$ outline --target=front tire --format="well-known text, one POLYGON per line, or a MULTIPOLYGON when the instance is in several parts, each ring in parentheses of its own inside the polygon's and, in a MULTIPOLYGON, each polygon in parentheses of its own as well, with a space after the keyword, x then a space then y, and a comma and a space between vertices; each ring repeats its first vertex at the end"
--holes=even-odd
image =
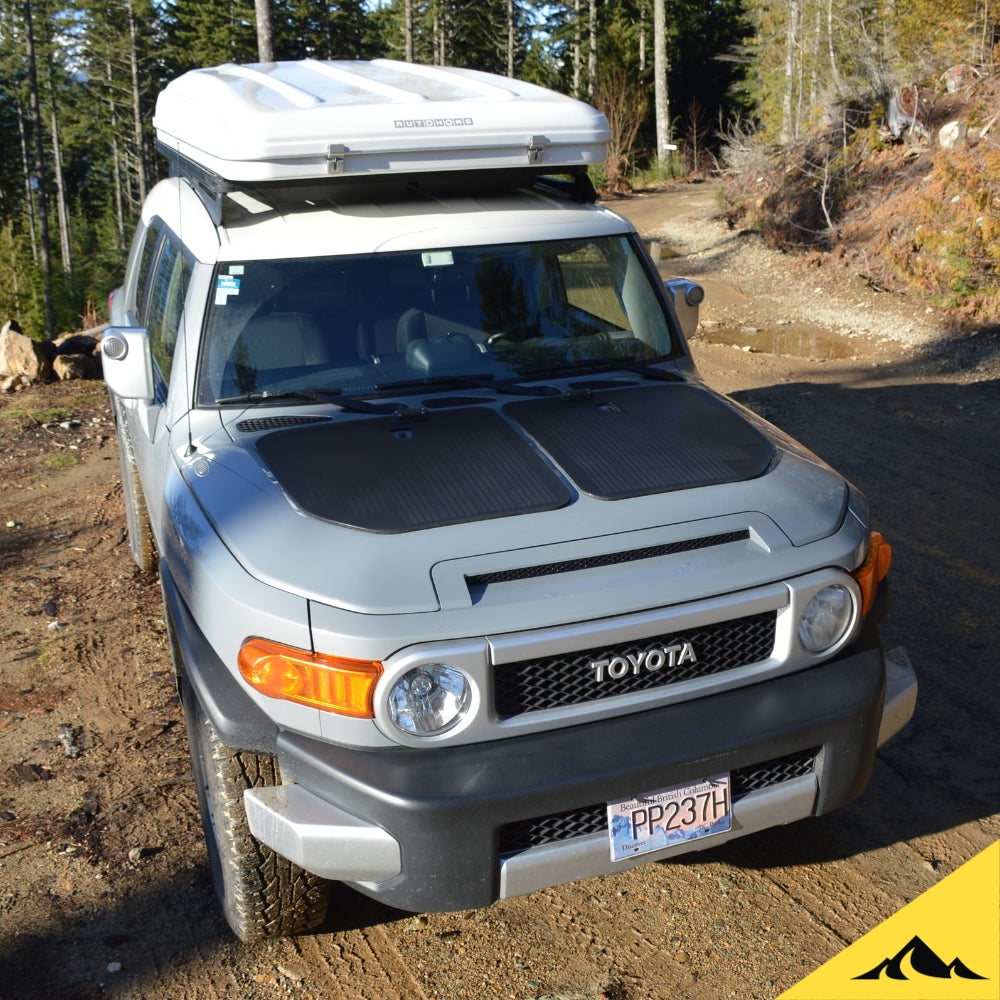
POLYGON ((278 762, 271 756, 232 750, 223 744, 188 682, 181 684, 194 775, 216 896, 233 933, 245 943, 305 932, 319 925, 325 917, 329 896, 329 882, 298 867, 258 841, 249 831, 242 795, 246 788, 281 784, 278 762))

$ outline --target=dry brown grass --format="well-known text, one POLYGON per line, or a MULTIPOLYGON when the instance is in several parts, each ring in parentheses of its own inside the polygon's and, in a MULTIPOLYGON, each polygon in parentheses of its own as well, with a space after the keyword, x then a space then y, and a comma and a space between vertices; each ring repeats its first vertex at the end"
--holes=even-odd
POLYGON ((916 145, 882 142, 874 125, 850 133, 846 143, 836 132, 817 136, 795 148, 769 152, 769 168, 732 175, 725 180, 726 216, 732 227, 757 229, 770 245, 790 250, 829 251, 877 285, 896 290, 910 290, 949 310, 955 328, 997 323, 1000 312, 1000 77, 983 79, 966 93, 932 96, 923 108, 933 140, 916 145), (962 121, 967 133, 954 149, 942 150, 936 141, 937 131, 948 121, 962 121))

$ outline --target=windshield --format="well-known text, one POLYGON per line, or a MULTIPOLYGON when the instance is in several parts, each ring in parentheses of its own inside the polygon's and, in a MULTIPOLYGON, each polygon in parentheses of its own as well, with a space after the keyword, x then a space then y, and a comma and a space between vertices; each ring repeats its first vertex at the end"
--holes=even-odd
POLYGON ((678 347, 661 304, 660 295, 629 237, 618 236, 367 255, 226 263, 218 268, 199 365, 198 403, 203 406, 247 396, 323 392, 362 394, 439 378, 516 379, 592 361, 647 363, 675 355, 678 347))

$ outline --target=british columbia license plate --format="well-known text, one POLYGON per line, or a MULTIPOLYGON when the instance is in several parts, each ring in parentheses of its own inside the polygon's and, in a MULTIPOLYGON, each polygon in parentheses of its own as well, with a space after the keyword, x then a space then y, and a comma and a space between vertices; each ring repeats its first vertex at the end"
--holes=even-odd
POLYGON ((607 808, 612 861, 619 861, 728 831, 732 825, 729 773, 722 773, 694 783, 660 790, 626 800, 609 802, 607 808))

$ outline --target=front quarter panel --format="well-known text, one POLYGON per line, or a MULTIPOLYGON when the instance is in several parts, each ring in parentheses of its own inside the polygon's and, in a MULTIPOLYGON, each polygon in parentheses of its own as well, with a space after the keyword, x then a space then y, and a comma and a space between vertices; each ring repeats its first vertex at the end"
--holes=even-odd
POLYGON ((220 540, 185 483, 177 467, 172 464, 165 485, 165 510, 161 558, 165 560, 182 599, 218 656, 256 704, 280 727, 311 735, 320 734, 319 711, 266 697, 252 690, 239 675, 237 658, 241 644, 247 637, 260 636, 303 649, 311 649, 306 600, 262 584, 247 574, 220 540))

